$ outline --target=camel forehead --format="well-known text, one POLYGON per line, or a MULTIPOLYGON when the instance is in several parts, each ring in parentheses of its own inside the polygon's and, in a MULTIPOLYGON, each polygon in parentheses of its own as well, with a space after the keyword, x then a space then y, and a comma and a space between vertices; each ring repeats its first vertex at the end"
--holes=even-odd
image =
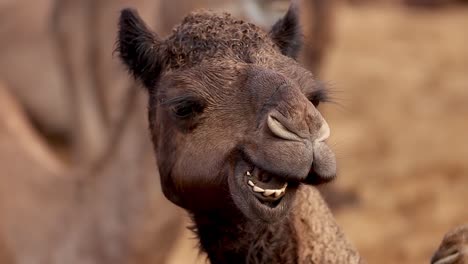
POLYGON ((262 53, 271 56, 279 52, 276 46, 265 31, 255 25, 235 18, 227 13, 215 13, 207 11, 199 11, 190 14, 174 29, 172 33, 166 40, 165 45, 170 57, 170 68, 178 68, 189 67, 200 63, 205 60, 210 59, 222 60, 225 59, 232 59, 244 62, 250 62, 254 54, 262 53))

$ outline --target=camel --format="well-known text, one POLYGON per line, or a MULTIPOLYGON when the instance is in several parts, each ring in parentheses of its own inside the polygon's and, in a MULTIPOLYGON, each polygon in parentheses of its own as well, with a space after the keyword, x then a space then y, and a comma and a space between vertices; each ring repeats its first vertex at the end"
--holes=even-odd
MULTIPOLYGON (((206 253, 211 263, 365 263, 339 228, 314 186, 334 179, 336 172, 335 156, 326 143, 331 130, 316 106, 327 100, 327 90, 305 69, 296 60, 301 45, 297 2, 293 2, 284 17, 277 21, 268 32, 225 13, 201 11, 191 13, 174 29, 171 35, 163 39, 149 28, 134 9, 124 9, 121 13, 116 51, 131 74, 142 83, 148 93, 148 112, 149 128, 164 195, 173 203, 185 209, 192 218, 194 231, 198 238, 200 249, 206 253)), ((451 260, 434 263, 457 263, 451 260)))
POLYGON ((127 9, 122 12, 119 25, 118 52, 132 74, 144 84, 149 94, 149 115, 150 129, 164 194, 172 202, 189 211, 202 249, 206 252, 211 263, 305 263, 313 261, 320 263, 361 263, 361 258, 345 238, 315 189, 303 187, 301 183, 316 184, 332 180, 336 171, 334 155, 325 142, 330 132, 328 125, 316 108, 320 102, 327 99, 326 89, 313 79, 311 74, 295 61, 300 49, 298 6, 292 5, 285 16, 267 33, 252 24, 238 20, 229 15, 206 12, 194 13, 186 17, 167 39, 162 40, 146 26, 135 11, 127 9), (309 204, 303 200, 314 201, 309 204))

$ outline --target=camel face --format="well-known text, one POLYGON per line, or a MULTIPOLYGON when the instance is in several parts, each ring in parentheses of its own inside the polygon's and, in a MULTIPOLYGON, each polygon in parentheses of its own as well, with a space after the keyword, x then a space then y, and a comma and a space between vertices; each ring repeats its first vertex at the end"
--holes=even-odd
POLYGON ((167 198, 190 211, 222 210, 228 212, 239 211, 249 218, 274 221, 284 216, 290 208, 299 184, 317 184, 331 180, 335 176, 336 168, 334 155, 325 142, 331 132, 328 125, 317 109, 318 102, 326 100, 326 90, 312 76, 293 59, 299 50, 299 38, 297 8, 292 6, 284 18, 276 23, 268 34, 254 25, 233 18, 228 14, 193 13, 185 18, 167 39, 161 40, 145 26, 134 11, 124 10, 121 16, 118 49, 121 57, 133 75, 143 83, 149 92, 149 122, 163 190, 167 198))

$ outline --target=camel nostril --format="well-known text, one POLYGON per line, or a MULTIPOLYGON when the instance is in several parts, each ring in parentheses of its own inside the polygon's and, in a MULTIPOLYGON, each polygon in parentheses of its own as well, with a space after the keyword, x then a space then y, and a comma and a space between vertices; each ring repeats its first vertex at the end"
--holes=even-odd
POLYGON ((290 130, 285 126, 276 118, 270 115, 268 115, 267 121, 267 125, 271 132, 276 136, 283 139, 291 141, 302 141, 302 138, 300 137, 295 133, 290 130))

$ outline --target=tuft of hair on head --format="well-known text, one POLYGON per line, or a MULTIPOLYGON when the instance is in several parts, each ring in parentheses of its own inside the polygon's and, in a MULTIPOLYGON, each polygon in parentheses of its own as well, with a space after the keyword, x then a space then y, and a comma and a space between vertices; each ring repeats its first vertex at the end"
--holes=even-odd
POLYGON ((291 3, 287 12, 284 17, 280 19, 274 24, 269 33, 269 34, 273 41, 280 49, 283 55, 296 59, 299 53, 302 46, 303 38, 302 31, 300 26, 299 5, 299 0, 291 0, 291 3))
POLYGON ((141 19, 136 10, 129 8, 121 10, 121 13, 118 25, 118 36, 117 38, 116 49, 122 62, 126 65, 131 74, 138 80, 142 82, 145 87, 149 90, 154 88, 158 80, 164 66, 163 56, 161 56, 161 41, 157 35, 149 29, 145 22, 141 19))

